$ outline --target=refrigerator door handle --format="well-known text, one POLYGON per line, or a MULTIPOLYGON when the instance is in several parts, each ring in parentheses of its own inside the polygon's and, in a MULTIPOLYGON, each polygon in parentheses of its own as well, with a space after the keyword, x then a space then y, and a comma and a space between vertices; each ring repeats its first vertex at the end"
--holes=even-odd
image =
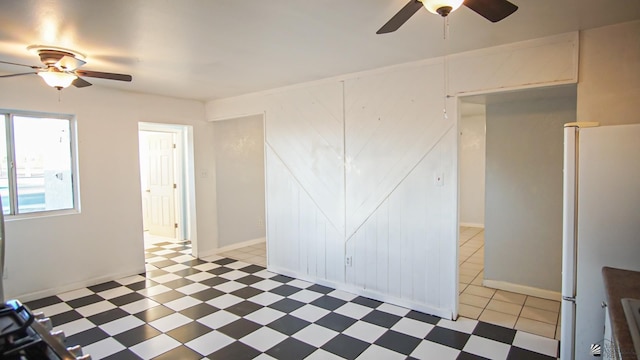
POLYGON ((575 297, 566 296, 562 296, 562 300, 572 302, 572 303, 576 303, 576 301, 575 297))

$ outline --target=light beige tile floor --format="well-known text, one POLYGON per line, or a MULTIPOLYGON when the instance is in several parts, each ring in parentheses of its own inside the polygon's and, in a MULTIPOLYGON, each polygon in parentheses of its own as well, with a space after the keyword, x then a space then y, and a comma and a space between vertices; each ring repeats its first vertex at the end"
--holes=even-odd
POLYGON ((459 270, 459 316, 480 320, 550 338, 559 339, 560 335, 559 318, 560 302, 489 288, 482 285, 484 264, 484 230, 480 228, 461 227, 460 231, 459 270))
POLYGON ((229 251, 223 253, 219 253, 218 255, 245 262, 262 266, 266 266, 266 242, 261 243, 229 251))

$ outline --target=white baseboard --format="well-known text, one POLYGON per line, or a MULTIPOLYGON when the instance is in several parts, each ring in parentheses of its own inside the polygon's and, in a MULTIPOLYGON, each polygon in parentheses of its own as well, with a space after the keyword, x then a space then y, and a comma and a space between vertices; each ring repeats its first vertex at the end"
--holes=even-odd
POLYGON ((483 286, 496 289, 537 297, 550 300, 560 301, 562 298, 561 293, 549 290, 537 288, 501 281, 493 280, 489 280, 485 279, 483 282, 483 286))
POLYGON ((262 243, 267 242, 265 237, 258 238, 249 240, 234 244, 211 250, 205 252, 199 251, 197 257, 202 258, 226 252, 245 247, 262 243))
POLYGON ((86 280, 58 287, 46 289, 30 293, 14 295, 15 294, 5 294, 7 299, 17 299, 24 303, 30 301, 40 299, 46 297, 55 295, 70 291, 87 287, 111 281, 113 281, 127 277, 145 273, 147 269, 143 266, 142 268, 135 269, 123 272, 115 273, 86 280))
POLYGON ((428 314, 451 320, 453 319, 453 309, 439 308, 395 297, 390 295, 358 288, 350 285, 313 277, 307 275, 294 272, 284 269, 268 265, 267 268, 268 271, 287 276, 339 290, 351 293, 355 295, 362 296, 413 310, 416 310, 428 314))
POLYGON ((484 229, 484 224, 478 223, 472 223, 460 222, 459 225, 465 227, 482 228, 484 229))

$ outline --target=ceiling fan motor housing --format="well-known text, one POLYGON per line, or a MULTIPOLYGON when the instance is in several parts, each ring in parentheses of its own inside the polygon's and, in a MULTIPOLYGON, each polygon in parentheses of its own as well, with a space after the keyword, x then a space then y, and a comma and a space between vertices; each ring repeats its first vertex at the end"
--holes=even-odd
POLYGON ((46 65, 47 67, 52 66, 60 60, 63 56, 67 56, 74 57, 74 54, 56 50, 43 49, 38 51, 38 54, 42 63, 46 65))

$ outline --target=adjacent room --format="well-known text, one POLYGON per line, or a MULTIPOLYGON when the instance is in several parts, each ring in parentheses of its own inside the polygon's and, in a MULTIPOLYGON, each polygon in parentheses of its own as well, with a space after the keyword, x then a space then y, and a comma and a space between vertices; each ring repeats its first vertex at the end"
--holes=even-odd
MULTIPOLYGON (((589 263, 596 296, 567 296, 567 229, 595 233, 609 227, 602 221, 585 231, 568 215, 567 123, 582 122, 576 128, 616 128, 632 137, 640 118, 640 3, 627 1, 571 0, 553 4, 534 0, 450 0, 284 1, 251 3, 232 1, 3 1, 0 5, 0 191, 3 213, 0 247, 0 298, 11 322, 0 333, 0 357, 10 359, 356 359, 581 359, 616 348, 632 348, 628 328, 620 329, 621 305, 607 298, 607 280, 600 275, 602 266, 640 272, 636 248, 611 239, 599 260, 576 258, 578 271, 589 263), (16 334, 47 345, 22 349, 16 334), (18 329, 24 321, 32 332, 18 329), (607 311, 593 304, 609 303, 607 311)), ((631 184, 626 198, 615 200, 633 210, 615 220, 625 242, 639 232, 638 189, 631 184)), ((591 205, 582 213, 614 214, 591 205)))

